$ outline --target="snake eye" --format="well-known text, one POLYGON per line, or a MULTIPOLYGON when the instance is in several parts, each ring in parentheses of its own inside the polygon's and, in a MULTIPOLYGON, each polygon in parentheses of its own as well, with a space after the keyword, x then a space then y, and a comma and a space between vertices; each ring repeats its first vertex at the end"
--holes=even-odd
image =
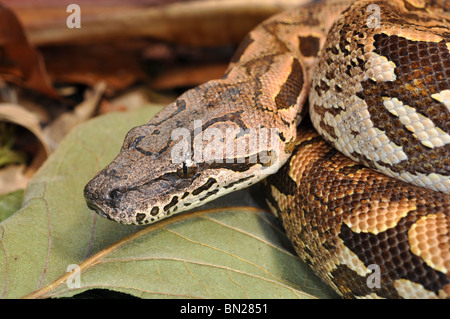
POLYGON ((120 204, 120 202, 125 194, 126 190, 126 188, 124 187, 120 187, 110 191, 107 196, 107 200, 112 207, 118 207, 120 204))
POLYGON ((195 175, 197 171, 197 167, 196 165, 188 166, 186 162, 184 162, 183 161, 182 166, 178 167, 176 173, 179 176, 177 177, 183 178, 185 179, 190 178, 195 175))

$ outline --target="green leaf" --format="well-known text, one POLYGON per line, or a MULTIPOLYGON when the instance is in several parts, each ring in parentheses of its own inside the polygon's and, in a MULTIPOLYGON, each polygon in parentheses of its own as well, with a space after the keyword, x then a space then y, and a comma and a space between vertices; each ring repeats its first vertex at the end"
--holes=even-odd
POLYGON ((151 107, 128 113, 105 115, 79 126, 72 131, 32 179, 26 192, 23 206, 17 213, 0 223, 0 296, 6 298, 19 298, 68 297, 92 289, 107 289, 140 297, 151 298, 324 298, 336 297, 311 272, 293 252, 277 220, 271 215, 258 209, 245 207, 211 209, 176 215, 153 225, 142 227, 120 225, 100 217, 87 208, 82 193, 84 185, 117 154, 127 131, 132 127, 147 122, 161 107, 151 107))
POLYGON ((17 151, 12 149, 14 143, 15 135, 14 137, 15 131, 15 125, 5 122, 0 122, 0 167, 5 166, 9 164, 22 164, 26 162, 26 156, 17 151))
POLYGON ((23 197, 24 191, 22 190, 18 190, 13 192, 1 195, 0 196, 0 222, 10 216, 15 212, 20 209, 23 197))

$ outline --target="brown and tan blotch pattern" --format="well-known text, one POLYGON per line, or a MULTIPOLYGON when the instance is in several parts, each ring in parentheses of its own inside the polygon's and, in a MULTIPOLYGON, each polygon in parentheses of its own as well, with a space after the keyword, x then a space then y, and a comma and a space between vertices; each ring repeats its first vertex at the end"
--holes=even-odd
POLYGON ((263 22, 244 38, 223 77, 187 91, 147 123, 130 131, 118 156, 86 185, 84 193, 88 206, 106 218, 125 224, 147 224, 203 204, 225 194, 248 186, 265 179, 268 205, 279 216, 299 256, 312 266, 322 279, 346 298, 450 298, 450 0, 335 0, 311 4, 275 16, 263 22), (312 124, 318 133, 302 121, 307 115, 308 108, 312 124))
POLYGON ((450 14, 437 12, 430 15, 425 9, 411 7, 407 1, 360 1, 336 23, 330 31, 327 41, 320 55, 318 65, 314 76, 310 98, 311 106, 311 118, 319 133, 345 155, 393 177, 421 186, 443 192, 450 192, 449 170, 450 166, 450 14), (380 24, 378 28, 370 26, 375 8, 379 8, 380 24))
POLYGON ((421 188, 385 176, 350 160, 329 145, 313 130, 301 129, 291 161, 286 163, 277 174, 267 177, 266 182, 270 188, 269 202, 274 211, 278 213, 297 252, 328 284, 345 297, 396 298, 447 298, 450 294, 450 195, 421 188), (379 266, 380 286, 369 288, 370 276, 375 273, 370 265, 379 266))

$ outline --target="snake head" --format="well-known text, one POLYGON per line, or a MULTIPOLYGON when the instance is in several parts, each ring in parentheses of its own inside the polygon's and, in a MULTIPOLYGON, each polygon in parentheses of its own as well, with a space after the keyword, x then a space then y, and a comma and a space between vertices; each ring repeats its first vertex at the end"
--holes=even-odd
POLYGON ((125 224, 145 224, 154 222, 175 213, 181 212, 201 205, 227 193, 247 186, 265 177, 273 171, 275 154, 282 146, 278 144, 267 152, 267 147, 253 148, 248 146, 239 147, 239 140, 249 139, 249 131, 242 130, 243 125, 250 122, 241 111, 230 111, 217 108, 208 111, 201 99, 193 97, 191 92, 166 107, 147 124, 134 128, 128 132, 121 150, 115 159, 95 176, 84 188, 84 194, 88 207, 107 218, 125 224))

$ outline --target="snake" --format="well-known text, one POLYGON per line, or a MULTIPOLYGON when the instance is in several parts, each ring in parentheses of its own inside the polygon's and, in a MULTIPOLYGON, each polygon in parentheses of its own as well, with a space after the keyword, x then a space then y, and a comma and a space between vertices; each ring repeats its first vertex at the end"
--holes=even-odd
POLYGON ((450 298, 450 3, 444 0, 333 0, 310 3, 269 17, 245 36, 237 48, 223 77, 210 81, 188 90, 164 108, 146 124, 132 128, 127 134, 119 154, 84 187, 84 196, 88 207, 102 216, 119 223, 145 225, 202 205, 223 195, 255 184, 262 185, 268 207, 280 220, 297 254, 331 287, 344 298, 450 298))

